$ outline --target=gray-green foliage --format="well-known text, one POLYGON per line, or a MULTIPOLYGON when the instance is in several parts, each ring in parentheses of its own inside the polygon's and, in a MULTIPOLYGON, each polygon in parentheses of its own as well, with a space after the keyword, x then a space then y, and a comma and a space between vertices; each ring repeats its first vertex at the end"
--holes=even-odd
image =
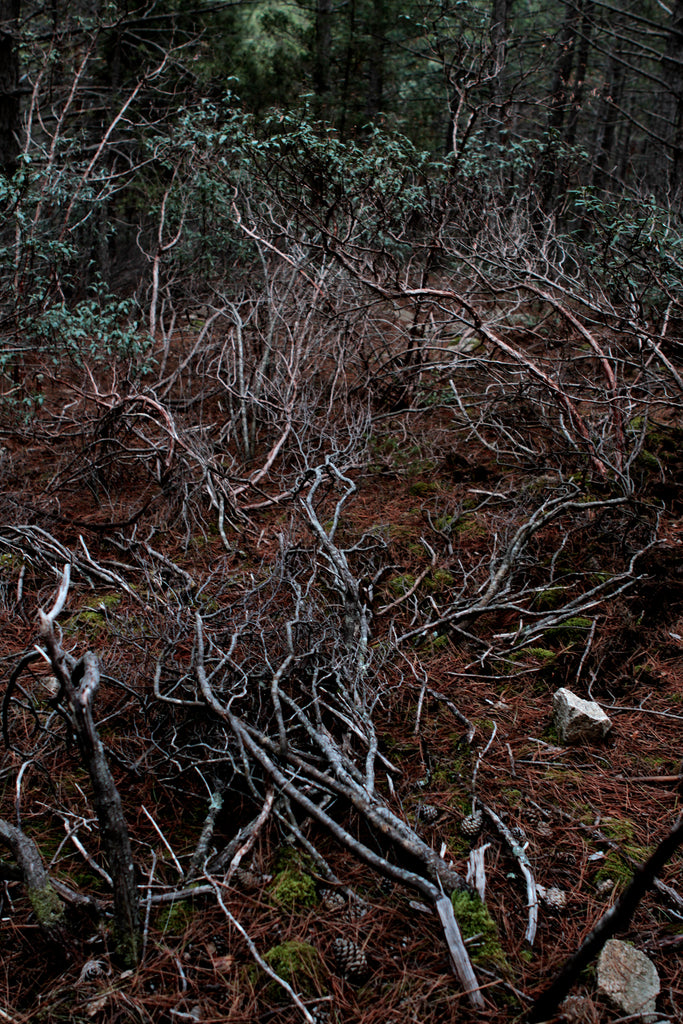
POLYGON ((41 309, 39 301, 30 302, 27 313, 21 319, 22 334, 32 345, 49 352, 57 362, 67 354, 79 366, 85 361, 96 362, 110 361, 112 357, 130 360, 142 374, 148 369, 149 337, 136 319, 135 303, 130 299, 122 299, 112 295, 107 287, 102 284, 91 290, 90 297, 69 305, 64 299, 41 309))

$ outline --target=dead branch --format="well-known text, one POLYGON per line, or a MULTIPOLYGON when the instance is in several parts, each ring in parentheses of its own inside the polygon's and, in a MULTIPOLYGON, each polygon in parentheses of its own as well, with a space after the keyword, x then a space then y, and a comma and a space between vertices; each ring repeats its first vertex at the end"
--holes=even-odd
POLYGON ((536 936, 538 917, 538 901, 536 885, 531 869, 531 865, 524 849, 493 809, 480 801, 476 802, 490 819, 499 833, 504 839, 513 855, 517 861, 521 872, 526 884, 528 916, 528 921, 524 939, 532 946, 536 936))
POLYGON ((93 788, 93 800, 112 877, 114 893, 114 924, 117 953, 128 966, 137 963, 140 953, 140 928, 139 905, 134 866, 127 827, 119 794, 109 767, 106 754, 92 717, 92 702, 99 686, 100 675, 97 657, 89 651, 78 661, 64 651, 55 631, 55 616, 64 603, 68 586, 68 574, 65 570, 58 597, 49 613, 40 612, 41 636, 54 673, 60 685, 60 698, 78 741, 79 748, 93 788))
POLYGON ((64 905, 44 866, 42 858, 35 843, 22 831, 0 818, 0 841, 10 848, 16 861, 37 921, 46 939, 63 953, 67 951, 70 944, 67 935, 64 905))
POLYGON ((580 974, 613 935, 627 928, 642 898, 653 885, 657 875, 683 842, 683 817, 680 817, 670 832, 659 844, 647 861, 635 872, 632 880, 615 903, 599 920, 576 952, 568 959, 552 982, 537 998, 527 1017, 530 1022, 544 1021, 553 1016, 557 1008, 580 974))

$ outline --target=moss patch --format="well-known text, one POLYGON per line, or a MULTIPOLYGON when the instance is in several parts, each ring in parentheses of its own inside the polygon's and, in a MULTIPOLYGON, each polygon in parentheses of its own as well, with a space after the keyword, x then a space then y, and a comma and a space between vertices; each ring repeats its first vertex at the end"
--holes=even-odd
POLYGON ((394 595, 399 597, 408 592, 415 583, 416 577, 410 574, 403 574, 392 579, 389 583, 389 588, 394 595))
POLYGON ((566 588, 554 587, 556 588, 549 588, 538 593, 534 600, 534 606, 539 609, 552 609, 558 607, 566 598, 566 588))
MULTIPOLYGON (((323 974, 323 966, 317 951, 310 943, 294 940, 290 940, 273 947, 265 953, 263 958, 270 968, 281 978, 286 981, 298 992, 307 996, 318 994, 321 989, 323 974)), ((278 993, 282 995, 282 990, 273 982, 268 983, 265 994, 270 999, 277 998, 278 993)), ((256 969, 254 973, 254 980, 264 975, 256 969)))
POLYGON ((294 854, 288 853, 282 857, 280 870, 276 873, 269 888, 269 892, 273 903, 278 906, 289 909, 298 908, 309 908, 317 904, 317 895, 315 881, 306 871, 304 861, 294 854))
POLYGON ((194 908, 186 901, 171 904, 168 908, 163 908, 159 913, 156 924, 158 929, 165 935, 174 936, 182 936, 186 930, 194 913, 194 908))
POLYGON ((42 889, 36 888, 29 890, 28 894, 31 905, 37 920, 42 928, 47 931, 51 931, 57 928, 63 923, 65 914, 63 903, 49 880, 42 889))
POLYGON ((635 833, 635 827, 633 822, 626 818, 607 817, 602 819, 601 828, 605 835, 609 838, 616 841, 633 840, 635 833))
MULTIPOLYGON (((549 664, 555 661, 558 657, 557 652, 551 650, 547 648, 537 647, 529 647, 520 652, 522 656, 528 656, 538 659, 544 663, 549 664)), ((510 660, 515 659, 520 655, 512 655, 510 660)))
POLYGON ((592 624, 592 620, 588 618, 580 616, 576 616, 568 619, 564 622, 557 626, 552 627, 546 630, 544 635, 547 640, 555 640, 563 642, 570 642, 582 639, 590 628, 592 624))
POLYGON ((477 896, 466 892, 454 892, 451 898, 456 919, 465 940, 472 938, 474 940, 468 948, 473 963, 485 965, 490 964, 502 971, 509 971, 509 965, 499 939, 497 926, 486 907, 477 896))

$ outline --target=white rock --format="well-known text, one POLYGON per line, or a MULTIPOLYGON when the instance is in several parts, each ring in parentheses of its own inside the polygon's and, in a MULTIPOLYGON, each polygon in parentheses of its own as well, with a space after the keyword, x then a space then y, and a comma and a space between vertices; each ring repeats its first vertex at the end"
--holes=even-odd
POLYGON ((560 741, 564 744, 592 743, 601 740, 611 728, 612 722, 596 702, 583 700, 566 688, 560 688, 553 696, 554 719, 560 741))
POLYGON ((644 953, 619 940, 609 940, 605 945, 598 960, 597 971, 598 992, 606 996, 615 1007, 625 1015, 639 1016, 648 1021, 656 1021, 656 998, 660 991, 660 981, 656 967, 644 953))

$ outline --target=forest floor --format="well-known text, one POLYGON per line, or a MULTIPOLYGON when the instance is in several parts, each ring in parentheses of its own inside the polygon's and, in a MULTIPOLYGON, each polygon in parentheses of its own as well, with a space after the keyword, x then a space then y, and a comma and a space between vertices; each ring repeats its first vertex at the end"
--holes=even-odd
MULTIPOLYGON (((439 636, 419 647, 420 673, 411 675, 412 648, 374 713, 381 752, 393 767, 392 782, 377 781, 393 808, 464 874, 472 845, 486 844, 486 903, 496 930, 480 919, 460 921, 487 1002, 484 1012, 471 1012, 451 971, 438 920, 413 894, 376 876, 310 823, 303 825, 338 876, 363 898, 362 908, 331 897, 329 885, 273 821, 267 824, 221 897, 261 953, 299 992, 316 1019, 362 1024, 518 1019, 627 884, 633 870, 668 832, 681 810, 676 781, 657 781, 681 772, 683 707, 683 459, 674 425, 660 423, 650 461, 642 460, 639 499, 659 502, 659 542, 643 554, 634 584, 594 616, 558 628, 538 646, 506 659, 481 657, 463 636, 439 636), (537 883, 566 893, 566 907, 554 911, 542 906, 534 947, 525 944, 526 894, 516 861, 491 827, 470 841, 459 829, 472 804, 473 774, 478 798, 520 833, 537 883), (559 745, 552 721, 552 694, 561 685, 600 702, 614 724, 604 744, 575 747, 559 745), (337 938, 351 939, 367 956, 367 969, 354 981, 344 979, 332 949, 337 938), (477 727, 471 744, 448 702, 477 727), (423 680, 447 701, 420 694, 423 680)), ((139 969, 123 972, 110 956, 103 927, 76 908, 75 943, 62 960, 44 944, 20 882, 6 881, 2 900, 0 1020, 16 1021, 286 1022, 302 1019, 283 991, 264 976, 214 896, 204 893, 163 905, 144 902, 156 881, 180 888, 207 812, 209 757, 194 772, 173 770, 173 747, 161 749, 178 721, 154 696, 155 662, 172 646, 174 664, 189 664, 193 651, 144 597, 143 581, 129 589, 81 580, 73 585, 61 622, 69 649, 97 651, 105 673, 95 712, 130 824, 145 919, 145 955, 139 969)), ((255 512, 229 553, 207 509, 201 531, 179 517, 172 490, 153 489, 122 461, 117 480, 110 460, 105 481, 85 472, 103 446, 91 426, 73 430, 65 410, 74 396, 55 386, 29 425, 7 424, 2 433, 2 539, 16 526, 40 530, 126 579, 121 543, 153 535, 152 546, 198 583, 211 614, 229 616, 239 594, 273 567, 292 510, 278 505, 255 512)), ((425 570, 422 597, 446 600, 463 566, 473 566, 492 546, 506 514, 493 500, 481 507, 482 497, 553 485, 546 468, 507 465, 476 442, 454 452, 442 411, 413 419, 386 416, 354 478, 358 490, 344 508, 343 536, 350 545, 373 529, 382 534, 389 569, 379 587, 373 644, 387 643, 390 625, 411 628, 409 589, 425 570), (420 538, 442 519, 467 509, 454 536, 453 556, 433 566, 420 538)), ((53 718, 48 726, 27 712, 31 687, 47 684, 43 671, 23 680, 26 704, 6 710, 12 749, 2 753, 2 814, 34 838, 53 875, 78 891, 106 899, 107 885, 91 864, 100 858, 97 830, 77 752, 53 718)), ((4 542, 0 555, 2 662, 4 679, 37 641, 36 610, 50 606, 58 579, 46 562, 4 542)), ((671 1021, 683 1019, 683 919, 653 891, 642 901, 624 938, 652 957, 661 976, 660 1016, 671 1021)), ((587 573, 609 571, 629 554, 635 521, 614 510, 597 517, 593 529, 550 527, 535 541, 527 572, 557 551, 587 573)), ((227 791, 211 844, 221 850, 251 815, 247 794, 227 791)), ((576 1022, 616 1021, 620 1016, 597 996, 592 968, 574 989, 576 1022)), ((661 877, 680 893, 683 859, 679 851, 661 877)), ((371 844, 365 825, 349 809, 345 821, 371 844)), ((510 613, 489 625, 492 634, 515 626, 510 613)))

